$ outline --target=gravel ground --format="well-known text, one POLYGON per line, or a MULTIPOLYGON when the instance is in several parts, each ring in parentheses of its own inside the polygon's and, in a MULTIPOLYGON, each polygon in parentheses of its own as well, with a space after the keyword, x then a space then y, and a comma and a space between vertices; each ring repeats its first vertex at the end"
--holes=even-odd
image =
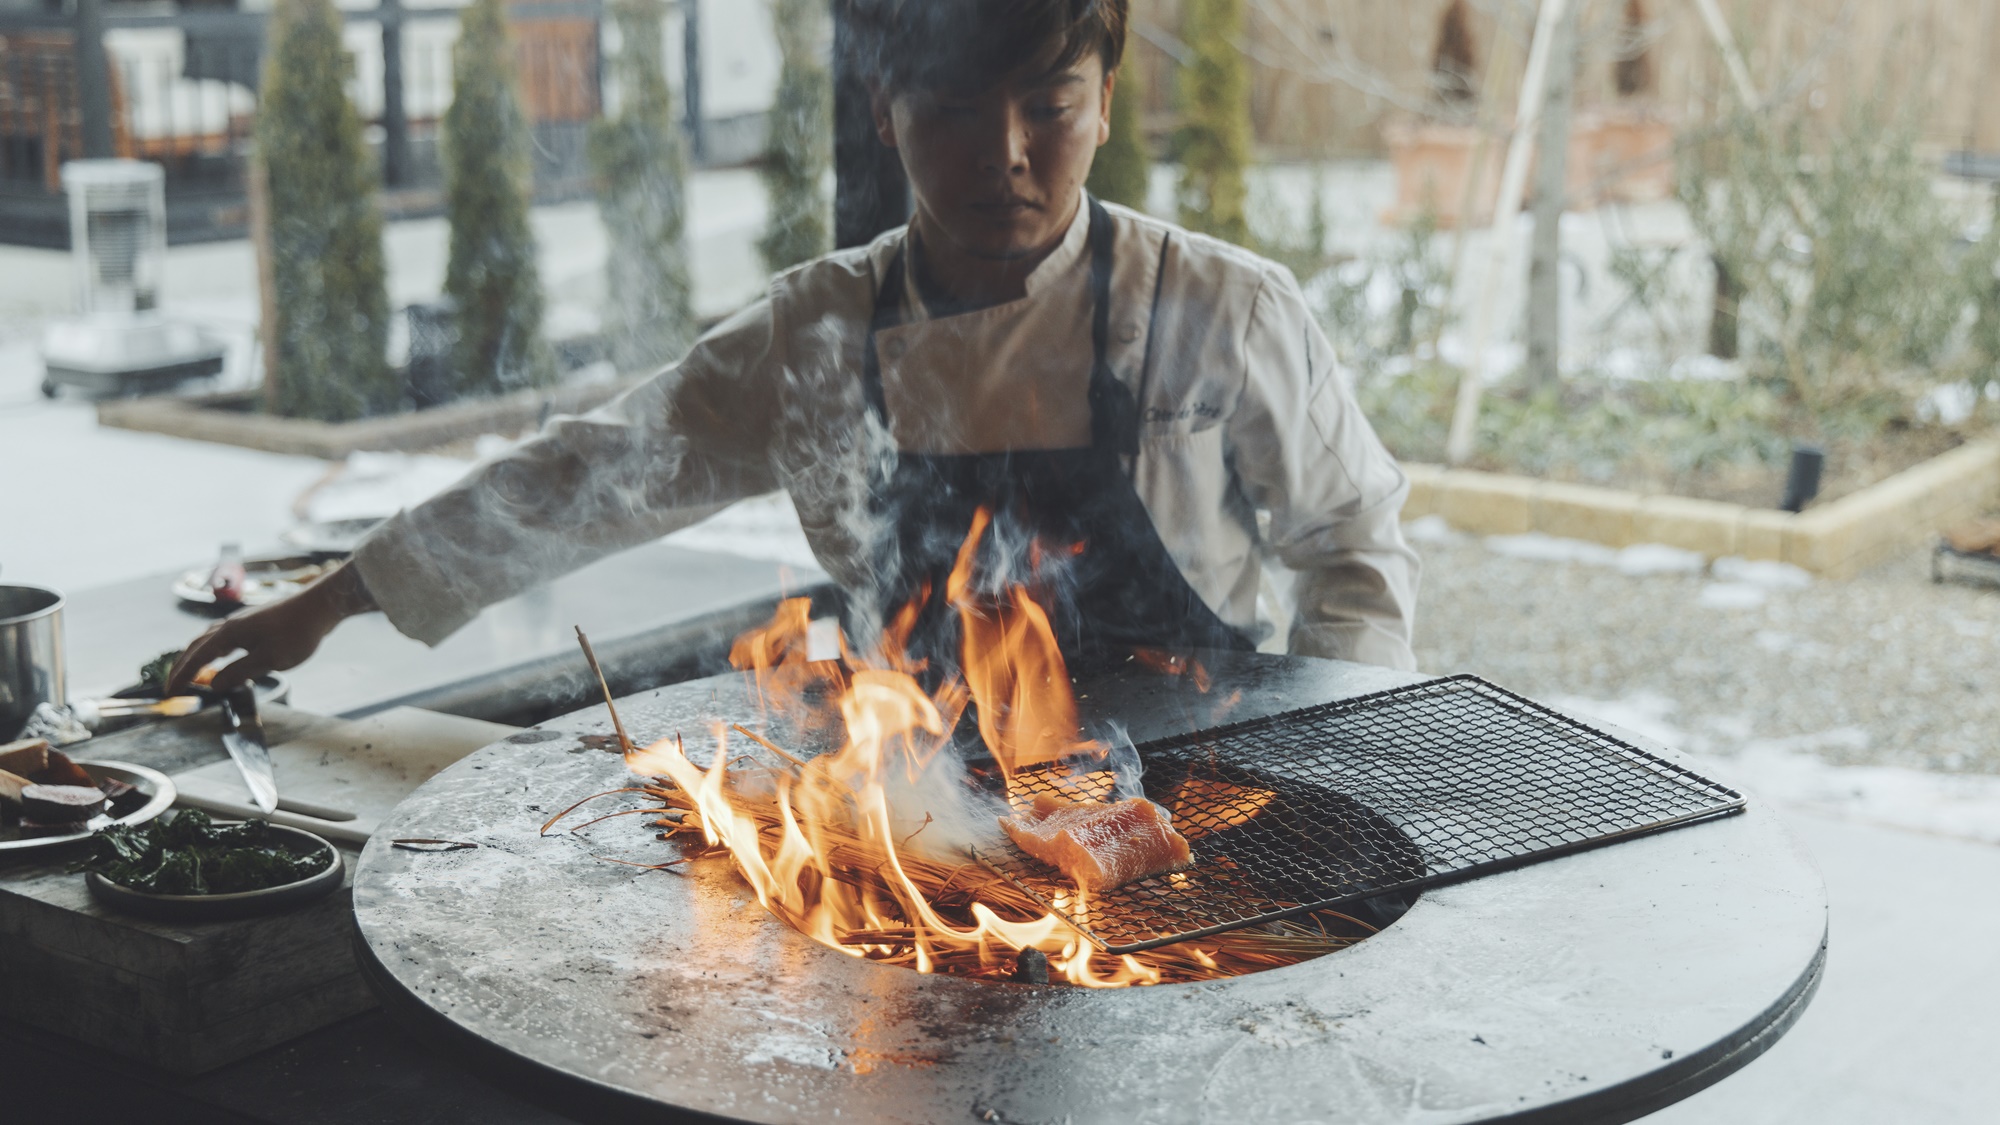
POLYGON ((1737 582, 1727 568, 1641 575, 1622 573, 1600 548, 1598 562, 1520 557, 1521 553, 1562 555, 1564 543, 1530 538, 1481 540, 1419 523, 1411 527, 1425 561, 1415 649, 1421 668, 1436 673, 1471 672, 1530 696, 1557 703, 1610 701, 1656 724, 1648 733, 1691 751, 1729 755, 1759 744, 1809 752, 1836 766, 1881 765, 2000 776, 2000 588, 1930 582, 1928 553, 1916 550, 1852 581, 1805 581, 1803 572, 1763 574, 1761 583, 1737 582))

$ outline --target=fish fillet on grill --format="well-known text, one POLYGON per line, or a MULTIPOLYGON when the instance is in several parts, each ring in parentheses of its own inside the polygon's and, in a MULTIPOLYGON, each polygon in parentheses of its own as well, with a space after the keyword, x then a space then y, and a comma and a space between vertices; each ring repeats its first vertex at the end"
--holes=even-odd
POLYGON ((1032 857, 1059 869, 1082 889, 1093 891, 1110 890, 1144 877, 1188 867, 1192 861, 1189 843, 1171 826, 1168 814, 1148 799, 1134 798, 1108 803, 1073 803, 1038 795, 1031 811, 998 819, 1002 828, 1018 847, 1032 857))

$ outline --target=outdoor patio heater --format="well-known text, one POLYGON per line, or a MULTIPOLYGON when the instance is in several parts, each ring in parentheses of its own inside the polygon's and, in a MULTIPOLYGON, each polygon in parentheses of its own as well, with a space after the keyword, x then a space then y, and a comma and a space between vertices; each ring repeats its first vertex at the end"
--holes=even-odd
POLYGON ((51 398, 65 385, 96 395, 138 394, 168 389, 185 380, 215 375, 222 370, 226 348, 196 326, 169 319, 158 309, 166 248, 164 171, 160 165, 134 159, 77 160, 63 165, 62 180, 69 199, 71 242, 77 285, 77 316, 52 323, 45 331, 42 349, 45 367, 42 392, 51 398))
MULTIPOLYGON (((1109 990, 931 975, 840 954, 775 919, 721 857, 669 872, 633 868, 675 854, 631 817, 607 820, 582 837, 538 829, 573 799, 626 784, 622 759, 599 749, 611 725, 602 706, 554 720, 463 759, 418 790, 383 825, 363 855, 353 884, 362 963, 393 1014, 488 1077, 586 1120, 966 1122, 1623 1122, 1688 1096, 1753 1060, 1793 1024, 1818 988, 1826 949, 1826 896, 1811 862, 1769 810, 1663 747, 1577 720, 1469 677, 1428 679, 1355 664, 1250 654, 1213 654, 1210 691, 1129 665, 1078 678, 1085 720, 1124 719, 1147 761, 1148 793, 1193 762, 1256 775, 1289 810, 1232 852, 1197 855, 1294 898, 1335 868, 1404 888, 1381 931, 1349 948, 1287 966, 1217 980, 1109 990), (1348 831, 1296 833, 1291 811, 1348 831)), ((759 723, 760 697, 747 678, 727 674, 626 698, 619 711, 636 742, 703 733, 717 722, 759 723)), ((1205 924, 1133 898, 1123 916, 1147 931, 1205 924)), ((1132 939, 1102 926, 1096 936, 1112 948, 1132 939)), ((1246 906, 1239 887, 1211 889, 1246 906)))

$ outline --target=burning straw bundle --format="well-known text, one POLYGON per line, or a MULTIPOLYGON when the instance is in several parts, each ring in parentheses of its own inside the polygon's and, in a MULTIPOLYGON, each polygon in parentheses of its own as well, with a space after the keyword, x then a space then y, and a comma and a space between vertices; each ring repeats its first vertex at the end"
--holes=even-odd
MULTIPOLYGON (((1080 934, 1073 934, 1074 958, 1083 961, 1080 984, 1167 983, 1210 980, 1293 964, 1350 946, 1372 933, 1372 927, 1340 913, 1323 912, 1298 919, 1177 943, 1115 958, 1095 951, 1080 934), (1124 970, 1112 978, 1088 971, 1090 959, 1115 963, 1124 970)), ((996 981, 1014 977, 1020 951, 997 943, 928 943, 920 948, 917 928, 900 908, 890 856, 849 829, 825 828, 823 834, 829 875, 869 899, 887 924, 841 931, 829 945, 881 963, 996 981)), ((904 851, 892 861, 938 915, 968 931, 976 927, 975 904, 1013 922, 1030 923, 1045 916, 1045 907, 976 859, 948 862, 904 851)), ((685 858, 651 866, 675 867, 687 858, 732 854, 705 826, 700 798, 669 778, 653 778, 643 785, 597 794, 564 810, 542 827, 547 832, 591 800, 620 793, 639 793, 660 803, 609 815, 651 815, 659 839, 681 843, 685 858)), ((795 781, 803 763, 749 732, 741 731, 791 762, 781 766, 751 764, 727 772, 724 790, 730 810, 755 822, 765 863, 777 854, 784 831, 784 810, 776 797, 781 779, 795 781)), ((810 933, 806 920, 786 916, 785 920, 810 933)), ((810 869, 799 874, 802 879, 824 878, 810 869)))
MULTIPOLYGON (((946 747, 968 700, 979 699, 981 740, 1006 762, 1045 761, 1080 747, 1068 678, 1045 620, 1022 595, 1002 600, 992 618, 967 613, 967 636, 991 634, 991 645, 967 646, 968 681, 927 693, 895 650, 873 663, 841 671, 837 703, 846 741, 839 749, 804 760, 741 725, 734 729, 771 755, 771 761, 732 757, 725 732, 718 731, 714 762, 704 770, 689 761, 677 737, 643 749, 633 746, 613 708, 611 717, 629 766, 646 783, 612 792, 638 792, 660 803, 609 815, 652 815, 662 837, 700 854, 726 853, 765 907, 808 936, 848 954, 925 971, 1003 980, 1045 958, 1051 978, 1096 987, 1206 980, 1286 965, 1346 947, 1373 931, 1357 920, 1329 912, 1116 956, 1103 953, 1076 927, 972 856, 968 849, 991 820, 965 788, 946 747)), ((805 601, 782 605, 770 629, 740 638, 732 661, 755 669, 761 693, 815 672, 804 658, 805 601)), ((1073 907, 1057 896, 1056 908, 1082 914, 1089 906, 1079 890, 1073 907)), ((585 802, 579 802, 544 825, 547 832, 585 802)), ((579 630, 579 640, 594 669, 595 657, 579 630)))

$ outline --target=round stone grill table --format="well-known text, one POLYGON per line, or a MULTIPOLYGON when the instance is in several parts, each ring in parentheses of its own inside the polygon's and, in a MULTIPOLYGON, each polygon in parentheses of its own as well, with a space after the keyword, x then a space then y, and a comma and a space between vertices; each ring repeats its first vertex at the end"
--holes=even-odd
MULTIPOLYGON (((1429 890, 1401 920, 1358 946, 1307 962, 1218 982, 1109 990, 985 983, 872 964, 820 946, 767 914, 723 859, 700 860, 674 872, 644 871, 593 856, 652 864, 679 854, 638 816, 608 820, 577 835, 539 836, 541 822, 580 797, 628 783, 620 758, 577 741, 611 729, 602 707, 576 713, 477 752, 429 781, 394 813, 364 852, 353 884, 362 958, 391 1012, 490 1077, 584 1120, 947 1122, 1613 1122, 1630 1120, 1704 1088, 1755 1058, 1795 1022, 1817 986, 1824 961, 1827 910, 1820 876, 1794 839, 1754 796, 1746 812, 1429 890), (473 849, 422 854, 389 846, 404 836, 475 842, 473 849)), ((1417 677, 1326 660, 1215 655, 1209 694, 1134 670, 1084 680, 1085 715, 1119 717, 1139 740, 1242 719, 1412 683, 1417 677)), ((715 720, 757 722, 758 708, 743 679, 726 675, 621 699, 620 716, 641 743, 680 732, 704 746, 715 720)), ((600 813, 639 804, 635 794, 597 802, 600 813)), ((1620 735, 1676 762, 1680 754, 1620 735)))

